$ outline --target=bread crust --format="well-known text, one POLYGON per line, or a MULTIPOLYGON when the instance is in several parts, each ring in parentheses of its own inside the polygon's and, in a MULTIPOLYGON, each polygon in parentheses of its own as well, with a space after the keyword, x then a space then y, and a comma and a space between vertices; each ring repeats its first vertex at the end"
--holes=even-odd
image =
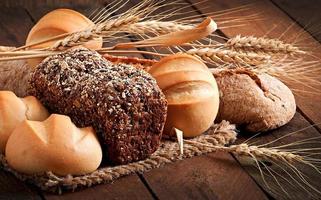
POLYGON ((13 92, 9 91, 0 91, 0 153, 4 153, 7 141, 15 127, 26 119, 35 120, 42 120, 46 119, 49 115, 48 111, 46 109, 35 97, 29 96, 22 98, 17 97, 13 92))
POLYGON ((176 128, 182 131, 185 138, 198 136, 205 132, 213 123, 217 114, 219 105, 219 96, 216 81, 206 65, 196 57, 182 53, 178 53, 164 58, 150 68, 148 72, 157 80, 158 85, 164 93, 168 102, 168 110, 166 122, 164 130, 164 134, 171 136, 175 136, 175 134, 172 130, 176 128))
POLYGON ((96 52, 83 48, 69 50, 64 53, 49 57, 42 62, 36 69, 31 78, 30 83, 31 87, 30 92, 43 102, 52 111, 70 116, 74 123, 78 126, 82 127, 92 125, 100 136, 101 140, 104 145, 104 151, 107 159, 114 164, 123 164, 140 160, 146 158, 158 148, 160 141, 166 117, 167 107, 167 102, 164 95, 159 88, 154 78, 143 70, 139 70, 132 66, 124 64, 114 64, 104 59, 96 52))
POLYGON ((68 116, 53 114, 44 122, 26 120, 17 126, 9 138, 6 148, 6 158, 10 166, 20 172, 27 174, 37 174, 50 171, 59 175, 69 175, 67 174, 79 175, 89 173, 97 169, 101 162, 102 158, 102 151, 98 140, 92 127, 78 128, 73 124, 68 116))
POLYGON ((227 120, 240 126, 246 130, 252 132, 266 131, 280 127, 290 121, 293 117, 296 111, 296 105, 294 96, 290 89, 278 79, 267 74, 256 74, 250 71, 243 69, 236 69, 232 70, 225 70, 214 73, 220 92, 220 104, 219 113, 217 117, 217 121, 223 120, 227 120))

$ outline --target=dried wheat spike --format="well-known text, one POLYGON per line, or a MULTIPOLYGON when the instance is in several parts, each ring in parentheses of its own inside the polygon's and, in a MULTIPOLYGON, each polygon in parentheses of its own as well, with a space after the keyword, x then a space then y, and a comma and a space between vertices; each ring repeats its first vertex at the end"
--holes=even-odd
POLYGON ((305 159, 302 156, 285 151, 283 151, 271 148, 267 148, 255 146, 250 146, 245 143, 243 143, 239 145, 232 145, 225 149, 229 152, 233 153, 237 155, 254 157, 258 159, 268 160, 279 161, 288 161, 286 162, 292 163, 296 161, 301 162, 305 159))
POLYGON ((301 50, 297 47, 291 44, 289 44, 277 39, 269 39, 264 37, 244 36, 242 36, 238 35, 230 39, 225 43, 225 47, 235 50, 244 52, 245 51, 250 51, 258 53, 275 54, 287 54, 291 55, 296 54, 304 54, 305 52, 301 50))
POLYGON ((212 144, 196 141, 198 140, 186 140, 185 138, 184 143, 202 146, 209 148, 211 148, 215 150, 220 151, 232 153, 236 155, 243 156, 251 157, 255 160, 259 159, 269 161, 286 162, 291 163, 298 162, 302 163, 306 162, 304 158, 300 155, 291 153, 291 152, 284 151, 271 148, 260 147, 252 145, 251 146, 245 143, 240 144, 236 145, 226 146, 212 144))
POLYGON ((190 29, 194 27, 193 25, 189 25, 183 24, 176 22, 170 21, 166 21, 166 22, 154 20, 152 20, 148 21, 140 22, 132 24, 127 27, 124 27, 125 30, 124 31, 129 33, 140 34, 153 33, 158 35, 159 34, 165 34, 178 31, 190 29))
POLYGON ((197 48, 186 51, 186 53, 191 55, 198 56, 201 58, 205 61, 214 62, 212 63, 219 64, 239 64, 244 66, 245 65, 259 65, 265 63, 266 63, 270 60, 270 56, 266 55, 261 55, 254 53, 243 53, 230 50, 219 49, 207 48, 197 48))
POLYGON ((77 45, 79 45, 79 43, 87 42, 93 39, 106 36, 105 34, 109 34, 107 33, 113 31, 117 31, 120 29, 124 26, 128 26, 130 24, 138 22, 140 18, 137 16, 123 16, 125 17, 121 17, 118 19, 112 20, 97 24, 94 26, 86 30, 73 33, 63 39, 56 42, 51 48, 51 50, 56 50, 60 48, 58 47, 71 47, 77 45))

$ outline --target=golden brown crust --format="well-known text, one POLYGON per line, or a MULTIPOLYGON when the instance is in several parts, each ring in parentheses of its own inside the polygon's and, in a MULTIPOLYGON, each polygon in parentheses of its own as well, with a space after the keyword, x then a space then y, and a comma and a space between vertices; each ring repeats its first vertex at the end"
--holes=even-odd
POLYGON ((18 124, 26 119, 33 120, 43 120, 47 118, 49 114, 45 107, 35 98, 30 96, 23 98, 18 98, 13 92, 9 91, 0 91, 0 152, 4 152, 7 141, 12 132, 18 124))
POLYGON ((215 80, 211 73, 205 64, 198 59, 192 56, 184 54, 175 54, 164 58, 154 65, 152 67, 149 72, 157 81, 157 83, 164 93, 168 102, 168 108, 167 117, 163 134, 172 135, 171 129, 176 128, 182 130, 185 137, 194 137, 200 135, 208 129, 214 121, 218 111, 219 101, 219 97, 217 85, 215 80))
POLYGON ((249 76, 253 80, 254 80, 258 87, 260 87, 265 93, 267 90, 263 84, 262 84, 261 80, 258 75, 258 74, 254 72, 244 68, 236 68, 238 69, 230 70, 224 70, 218 71, 218 72, 213 74, 215 78, 221 78, 227 76, 232 76, 238 74, 244 74, 249 76))
POLYGON ((42 122, 26 120, 18 125, 9 138, 6 148, 6 158, 10 166, 20 172, 27 174, 36 174, 50 171, 59 175, 69 175, 67 174, 79 175, 89 173, 97 169, 102 159, 102 150, 94 131, 91 127, 82 128, 78 128, 73 124, 68 116, 53 114, 46 120, 42 122))
POLYGON ((222 72, 218 72, 215 76, 220 90, 220 107, 217 121, 224 119, 243 127, 247 130, 251 132, 267 131, 282 126, 292 119, 295 113, 296 109, 295 99, 290 89, 279 80, 266 74, 255 74, 249 73, 243 70, 235 69, 237 70, 226 70, 222 72))

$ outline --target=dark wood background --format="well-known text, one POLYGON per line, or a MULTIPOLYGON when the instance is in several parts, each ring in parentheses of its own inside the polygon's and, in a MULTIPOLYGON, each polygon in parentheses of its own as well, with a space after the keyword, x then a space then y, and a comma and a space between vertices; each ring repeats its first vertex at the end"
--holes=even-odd
MULTIPOLYGON (((185 160, 142 174, 134 174, 120 179, 111 184, 100 185, 73 193, 68 193, 60 196, 44 193, 33 187, 17 180, 10 174, 0 171, 0 199, 108 199, 225 199, 272 199, 276 197, 268 191, 262 181, 257 171, 249 166, 244 161, 229 154, 218 152, 185 160)), ((262 36, 277 37, 283 33, 291 24, 295 23, 288 33, 289 37, 299 33, 308 38, 307 42, 311 43, 316 55, 320 57, 321 0, 298 1, 288 0, 263 0, 259 1, 249 0, 231 0, 227 1, 221 0, 208 0, 206 9, 198 4, 192 6, 192 2, 197 4, 197 0, 182 0, 188 4, 191 4, 190 11, 199 14, 238 7, 242 5, 254 3, 251 12, 263 14, 265 20, 255 21, 241 27, 220 30, 224 36, 229 37, 237 34, 262 36)), ((68 0, 62 1, 53 0, 39 1, 21 1, 1 0, 0 5, 0 45, 7 45, 16 46, 23 45, 29 31, 39 18, 52 9, 60 7, 73 8, 87 15, 96 8, 106 6, 110 1, 106 0, 96 1, 87 0, 75 1, 68 0)), ((294 119, 286 126, 259 137, 263 141, 269 141, 290 132, 295 131, 313 124, 321 122, 321 94, 296 95, 298 108, 294 119)), ((320 136, 321 130, 319 126, 303 131, 281 141, 281 144, 306 138, 320 136)), ((308 199, 312 197, 292 188, 287 182, 286 186, 299 199, 308 199)), ((321 189, 321 176, 308 170, 308 174, 313 177, 311 181, 321 189)), ((127 5, 133 5, 140 1, 132 0, 127 5)), ((236 14, 231 12, 230 17, 236 14)), ((243 16, 239 14, 235 17, 243 16)))

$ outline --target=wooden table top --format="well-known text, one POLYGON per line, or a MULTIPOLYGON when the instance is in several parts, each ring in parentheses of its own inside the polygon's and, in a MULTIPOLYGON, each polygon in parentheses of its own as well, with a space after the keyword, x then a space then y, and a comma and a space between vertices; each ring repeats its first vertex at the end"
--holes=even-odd
MULTIPOLYGON (((135 174, 121 178, 110 184, 105 184, 62 195, 54 195, 42 192, 36 188, 18 180, 8 173, 0 170, 0 199, 78 199, 204 199, 274 199, 274 195, 270 193, 262 181, 258 171, 248 166, 245 161, 227 153, 215 152, 203 156, 195 157, 167 165, 161 168, 152 170, 143 174, 135 174)), ((242 5, 255 3, 251 10, 240 14, 249 15, 246 12, 259 13, 265 19, 252 21, 244 26, 220 29, 218 33, 227 38, 238 34, 274 37, 278 37, 290 26, 292 27, 286 33, 290 38, 298 34, 302 35, 317 52, 320 47, 321 36, 318 31, 319 24, 312 26, 311 22, 321 20, 320 11, 321 1, 263 0, 259 1, 251 0, 210 0, 204 4, 197 4, 197 0, 185 0, 189 4, 196 3, 189 8, 192 14, 203 14, 221 10, 234 8, 242 5)), ((82 0, 77 3, 70 1, 46 1, 47 5, 41 1, 2 1, 0 9, 0 45, 19 46, 24 44, 29 30, 41 16, 53 9, 59 7, 66 7, 75 9, 87 15, 96 8, 105 6, 111 1, 86 1, 82 0)), ((260 141, 267 141, 293 131, 321 122, 321 94, 296 95, 297 112, 291 122, 283 127, 260 136, 260 141)), ((316 126, 279 141, 285 143, 311 137, 320 136, 321 126, 316 126)), ((321 178, 321 175, 308 170, 307 172, 312 178, 312 183, 318 183, 321 178)), ((299 199, 309 199, 308 195, 296 190, 290 190, 299 199)), ((231 12, 229 16, 243 16, 238 13, 231 12)), ((128 2, 129 5, 137 3, 137 0, 128 2)), ((321 184, 316 184, 318 189, 321 190, 321 184)), ((284 187, 289 187, 290 183, 286 183, 284 187)), ((315 53, 320 57, 320 51, 315 53)))

